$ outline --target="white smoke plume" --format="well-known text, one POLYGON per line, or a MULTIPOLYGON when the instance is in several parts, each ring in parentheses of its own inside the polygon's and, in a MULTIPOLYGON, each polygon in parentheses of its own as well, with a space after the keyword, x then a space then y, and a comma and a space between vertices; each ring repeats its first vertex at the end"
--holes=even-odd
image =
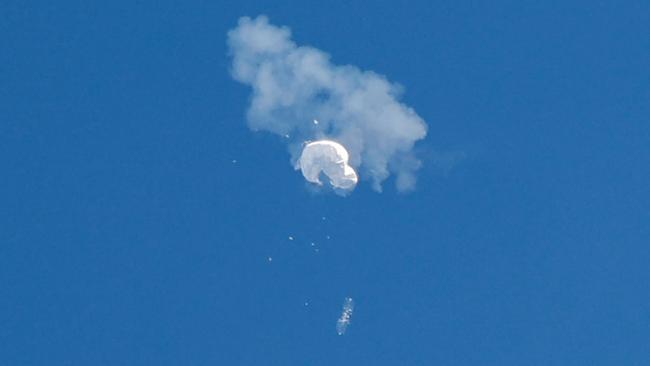
POLYGON ((228 42, 232 63, 232 75, 235 80, 251 86, 253 90, 251 103, 246 115, 251 129, 269 131, 287 138, 294 166, 298 162, 305 140, 333 140, 345 146, 350 156, 349 164, 359 172, 360 177, 371 181, 374 189, 381 191, 381 183, 392 173, 396 174, 396 187, 401 191, 412 189, 415 184, 415 171, 421 166, 412 151, 415 142, 425 137, 427 128, 425 123, 412 109, 398 101, 401 89, 398 85, 390 83, 384 76, 352 66, 338 66, 331 63, 328 54, 313 47, 296 45, 291 39, 291 31, 286 27, 278 27, 271 24, 264 15, 254 19, 243 17, 239 19, 238 26, 228 32, 228 42))

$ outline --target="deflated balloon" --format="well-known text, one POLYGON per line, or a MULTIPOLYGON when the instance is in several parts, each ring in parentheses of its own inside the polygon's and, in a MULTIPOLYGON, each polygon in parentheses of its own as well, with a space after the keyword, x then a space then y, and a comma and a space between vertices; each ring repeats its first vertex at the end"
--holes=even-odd
POLYGON ((324 184, 320 180, 321 173, 328 177, 330 183, 333 187, 348 190, 354 188, 358 181, 358 177, 354 169, 348 164, 349 160, 349 155, 346 149, 340 144, 334 141, 328 140, 320 140, 306 144, 298 162, 298 167, 307 181, 320 185, 324 184))

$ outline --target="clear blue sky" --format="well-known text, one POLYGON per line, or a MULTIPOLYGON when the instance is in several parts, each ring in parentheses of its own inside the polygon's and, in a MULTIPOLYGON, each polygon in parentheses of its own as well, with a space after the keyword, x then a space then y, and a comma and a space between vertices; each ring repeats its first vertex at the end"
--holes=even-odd
POLYGON ((2 1, 0 13, 0 365, 650 365, 650 4, 646 1, 375 2, 227 2, 111 1, 101 5, 85 1, 28 2, 2 1), (331 54, 333 62, 376 71, 405 86, 404 101, 429 123, 429 135, 415 148, 423 162, 415 192, 397 194, 390 180, 380 195, 363 182, 350 197, 312 193, 290 163, 285 145, 274 135, 250 132, 244 120, 250 89, 230 79, 225 35, 241 15, 267 14, 273 24, 291 26, 297 43, 313 45, 331 54), (355 298, 356 308, 346 335, 337 336, 335 326, 345 296, 355 298))

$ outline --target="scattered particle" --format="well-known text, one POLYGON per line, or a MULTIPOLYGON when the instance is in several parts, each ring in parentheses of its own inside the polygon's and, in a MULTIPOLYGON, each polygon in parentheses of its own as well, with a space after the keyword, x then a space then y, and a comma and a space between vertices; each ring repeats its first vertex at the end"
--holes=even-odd
POLYGON ((316 243, 312 242, 310 243, 312 247, 316 245, 314 244, 316 243))
POLYGON ((232 161, 233 164, 236 164, 237 162, 236 158, 235 160, 234 158, 232 161))
POLYGON ((268 257, 268 261, 271 262, 272 262, 273 258, 272 260, 272 257, 268 257))
POLYGON ((326 239, 328 239, 329 241, 330 237, 329 234, 328 236, 327 234, 326 239))
POLYGON ((293 236, 288 236, 288 238, 291 242, 292 241, 294 240, 293 236))
POLYGON ((320 123, 315 119, 314 118, 313 122, 316 126, 317 125, 320 123))
POLYGON ((322 218, 323 221, 327 219, 326 218, 324 215, 322 218))

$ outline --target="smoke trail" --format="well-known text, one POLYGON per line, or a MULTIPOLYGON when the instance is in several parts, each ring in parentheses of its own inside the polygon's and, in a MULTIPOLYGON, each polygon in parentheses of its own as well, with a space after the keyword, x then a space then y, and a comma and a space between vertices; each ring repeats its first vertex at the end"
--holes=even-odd
POLYGON ((253 90, 251 103, 246 115, 250 129, 270 131, 288 139, 293 165, 298 160, 305 140, 333 140, 345 146, 350 155, 350 165, 358 171, 362 179, 369 179, 376 190, 381 191, 381 183, 392 173, 397 174, 396 185, 399 191, 413 189, 415 182, 415 173, 420 164, 411 151, 415 142, 424 138, 426 134, 426 124, 413 110, 398 102, 400 87, 387 81, 385 77, 370 71, 363 71, 353 66, 338 66, 331 63, 327 54, 313 47, 296 45, 291 39, 289 28, 271 25, 265 15, 253 19, 246 17, 239 19, 238 26, 228 32, 228 43, 232 60, 232 75, 235 80, 251 86, 253 90))

